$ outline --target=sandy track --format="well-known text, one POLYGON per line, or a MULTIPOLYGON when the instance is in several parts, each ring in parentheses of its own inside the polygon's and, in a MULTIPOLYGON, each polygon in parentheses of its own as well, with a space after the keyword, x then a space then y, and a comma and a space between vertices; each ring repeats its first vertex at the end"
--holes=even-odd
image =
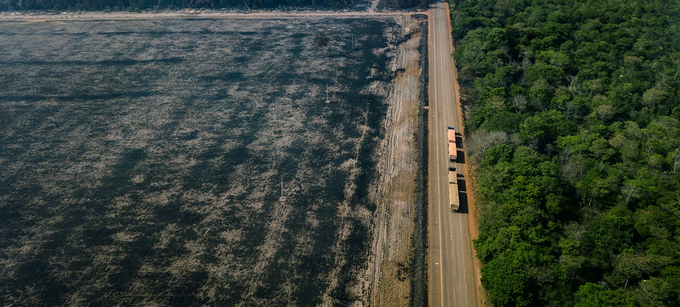
POLYGON ((416 137, 418 122, 420 65, 419 67, 421 33, 412 31, 417 30, 419 21, 404 16, 401 20, 402 36, 413 32, 408 41, 400 45, 394 69, 401 71, 396 78, 390 100, 392 103, 388 111, 386 123, 386 138, 383 142, 386 157, 379 167, 381 175, 378 206, 375 216, 375 226, 372 249, 372 263, 370 267, 372 278, 370 306, 408 306, 411 302, 412 286, 409 269, 413 260, 413 240, 416 227, 416 173, 418 171, 416 137))

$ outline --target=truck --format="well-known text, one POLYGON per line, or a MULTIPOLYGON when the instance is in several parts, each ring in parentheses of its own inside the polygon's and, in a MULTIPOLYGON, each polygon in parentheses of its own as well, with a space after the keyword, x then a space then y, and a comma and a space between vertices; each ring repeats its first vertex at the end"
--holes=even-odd
POLYGON ((453 126, 449 126, 448 129, 447 133, 448 139, 448 144, 449 156, 450 160, 455 162, 457 158, 457 153, 456 140, 455 129, 453 126))
POLYGON ((460 202, 459 198, 457 180, 457 175, 456 171, 449 170, 449 175, 448 173, 449 181, 449 190, 450 210, 453 211, 458 211, 459 209, 460 202))

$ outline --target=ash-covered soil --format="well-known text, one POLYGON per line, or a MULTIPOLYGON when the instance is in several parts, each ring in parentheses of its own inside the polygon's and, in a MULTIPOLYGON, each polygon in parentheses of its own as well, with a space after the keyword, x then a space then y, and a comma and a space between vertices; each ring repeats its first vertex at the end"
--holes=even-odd
POLYGON ((349 305, 366 301, 368 286, 357 280, 366 266, 375 201, 369 196, 377 165, 376 149, 383 136, 396 48, 402 32, 391 17, 355 19, 160 19, 117 21, 0 22, 0 303, 19 306, 66 305, 220 306, 349 305))

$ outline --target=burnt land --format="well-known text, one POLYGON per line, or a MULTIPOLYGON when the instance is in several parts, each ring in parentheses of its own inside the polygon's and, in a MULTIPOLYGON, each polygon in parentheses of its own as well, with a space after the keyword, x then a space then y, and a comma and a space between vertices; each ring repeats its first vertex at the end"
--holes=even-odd
POLYGON ((365 266, 375 205, 368 194, 375 175, 377 145, 383 137, 390 85, 395 74, 390 67, 400 35, 392 17, 330 19, 162 19, 121 21, 0 22, 0 300, 9 305, 244 305, 348 305, 363 299, 356 277, 365 266), (318 44, 319 34, 329 39, 325 47, 318 44))

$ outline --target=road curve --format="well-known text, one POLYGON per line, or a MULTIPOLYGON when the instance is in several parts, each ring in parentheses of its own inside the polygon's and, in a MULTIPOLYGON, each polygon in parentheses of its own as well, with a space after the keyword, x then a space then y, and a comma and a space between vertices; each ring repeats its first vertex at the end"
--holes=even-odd
MULTIPOLYGON (((459 107, 455 105, 454 64, 451 57, 452 47, 450 28, 449 5, 445 2, 437 2, 431 5, 429 12, 429 95, 428 148, 429 152, 428 163, 428 188, 429 206, 428 210, 429 256, 428 262, 429 276, 429 306, 477 306, 477 299, 473 266, 473 256, 469 230, 465 192, 461 192, 461 207, 459 212, 450 212, 448 200, 448 157, 446 133, 447 126, 455 126, 457 131, 462 133, 462 124, 458 113, 459 107)), ((466 186, 466 177, 458 177, 461 189, 466 186)), ((462 170, 464 161, 459 160, 456 167, 462 170)), ((458 146, 463 145, 459 137, 458 146)), ((458 157, 464 156, 460 150, 458 157)))

